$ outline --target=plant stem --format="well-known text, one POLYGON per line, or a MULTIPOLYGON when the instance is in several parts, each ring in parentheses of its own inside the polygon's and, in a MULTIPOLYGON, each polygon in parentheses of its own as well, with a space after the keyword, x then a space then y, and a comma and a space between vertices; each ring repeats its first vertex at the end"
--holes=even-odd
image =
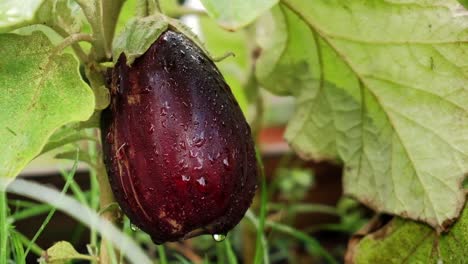
MULTIPOLYGON (((104 165, 102 159, 102 152, 98 150, 97 154, 96 167, 96 174, 99 185, 99 193, 100 191, 99 202, 101 209, 109 207, 115 203, 115 199, 113 195, 111 187, 108 180, 108 176, 104 165)), ((100 248, 100 263, 110 263, 110 257, 108 249, 108 243, 106 239, 102 238, 100 248)), ((101 217, 107 220, 113 224, 117 218, 116 210, 106 210, 102 213, 101 217)))
MULTIPOLYGON (((88 57, 86 53, 78 43, 72 43, 71 46, 81 63, 86 64, 88 63, 88 57)), ((59 35, 65 39, 66 38, 71 35, 66 31, 66 30, 59 26, 55 24, 49 26, 52 29, 59 35)))
MULTIPOLYGON (((100 62, 109 60, 111 57, 112 42, 115 31, 116 23, 124 0, 97 0, 93 1, 79 0, 75 0, 82 9, 93 31, 93 41, 90 56, 91 61, 100 62)), ((106 208, 111 204, 115 203, 114 197, 110 186, 105 168, 102 159, 102 155, 101 151, 96 151, 96 175, 100 193, 99 202, 100 208, 106 208)), ((104 75, 96 65, 89 64, 87 69, 86 74, 90 82, 96 97, 96 109, 104 109, 108 103, 105 99, 106 94, 103 92, 105 85, 104 75)), ((100 263, 109 263, 108 241, 102 237, 100 249, 100 263)), ((101 216, 113 224, 117 217, 116 210, 107 210, 101 216)))
POLYGON ((101 21, 103 28, 103 32, 105 39, 104 44, 105 42, 105 48, 107 59, 111 57, 112 46, 112 42, 114 37, 116 25, 121 9, 125 0, 102 0, 101 8, 102 12, 101 21))
POLYGON ((66 48, 67 47, 82 41, 88 42, 92 44, 93 38, 91 35, 83 33, 76 33, 78 34, 73 34, 68 36, 64 38, 62 42, 57 46, 53 52, 56 53, 60 52, 66 48))
POLYGON ((156 13, 157 12, 161 13, 161 9, 159 0, 152 0, 153 4, 152 5, 154 6, 152 12, 152 13, 156 13))
POLYGON ((9 233, 9 225, 7 221, 7 219, 8 209, 6 191, 0 189, 0 264, 7 264, 8 257, 7 250, 7 244, 9 233))
POLYGON ((93 47, 91 53, 92 60, 99 62, 107 60, 111 57, 111 52, 112 42, 115 31, 115 26, 124 0, 97 0, 93 1, 81 0, 76 0, 77 3, 81 8, 92 28, 94 41, 93 42, 93 47))

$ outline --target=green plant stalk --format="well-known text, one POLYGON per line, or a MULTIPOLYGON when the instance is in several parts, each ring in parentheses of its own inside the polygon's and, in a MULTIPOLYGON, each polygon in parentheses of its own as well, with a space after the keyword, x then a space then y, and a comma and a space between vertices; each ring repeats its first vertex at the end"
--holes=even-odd
POLYGON ((260 174, 261 187, 260 200, 260 212, 258 221, 256 243, 256 247, 255 252, 254 263, 258 264, 265 263, 269 263, 268 256, 268 249, 266 244, 266 240, 264 237, 264 229, 266 216, 267 196, 267 191, 264 167, 262 159, 260 152, 258 148, 256 148, 256 158, 258 163, 260 174))
POLYGON ((168 264, 168 262, 164 246, 163 245, 159 245, 158 247, 157 245, 158 249, 159 259, 161 264, 168 264))
POLYGON ((115 27, 117 19, 124 1, 125 0, 95 0, 91 1, 85 0, 76 0, 77 4, 82 8, 84 14, 91 26, 93 33, 93 37, 94 39, 90 59, 98 62, 105 61, 111 57, 111 49, 112 41, 115 31, 115 27))
POLYGON ((9 225, 7 221, 8 208, 6 192, 2 190, 0 190, 0 264, 7 264, 8 259, 7 248, 7 244, 9 233, 9 225))

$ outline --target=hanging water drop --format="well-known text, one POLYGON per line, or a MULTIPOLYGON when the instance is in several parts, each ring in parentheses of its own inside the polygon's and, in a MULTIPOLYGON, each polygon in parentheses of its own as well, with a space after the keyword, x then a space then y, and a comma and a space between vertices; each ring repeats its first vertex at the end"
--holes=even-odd
POLYGON ((226 236, 225 234, 213 234, 212 236, 215 241, 217 242, 221 242, 225 240, 226 236))

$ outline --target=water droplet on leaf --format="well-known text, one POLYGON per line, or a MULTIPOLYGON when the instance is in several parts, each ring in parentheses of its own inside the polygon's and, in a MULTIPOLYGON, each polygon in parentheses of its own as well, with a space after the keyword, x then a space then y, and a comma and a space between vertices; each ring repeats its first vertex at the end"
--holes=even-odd
POLYGON ((129 225, 131 226, 130 227, 132 231, 138 231, 141 229, 135 225, 133 223, 129 225))

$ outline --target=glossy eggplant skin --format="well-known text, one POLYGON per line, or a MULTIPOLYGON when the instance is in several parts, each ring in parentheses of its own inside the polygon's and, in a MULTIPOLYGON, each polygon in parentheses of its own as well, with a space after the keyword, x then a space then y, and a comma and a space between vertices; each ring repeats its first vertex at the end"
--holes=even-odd
POLYGON ((250 205, 257 187, 257 166, 254 147, 250 129, 229 87, 212 61, 189 39, 180 33, 169 30, 161 35, 143 55, 135 60, 131 67, 126 65, 125 55, 121 55, 112 72, 111 95, 111 106, 102 113, 101 124, 104 160, 115 197, 124 212, 134 224, 150 235, 155 243, 180 240, 203 234, 225 234, 239 222, 250 205))

